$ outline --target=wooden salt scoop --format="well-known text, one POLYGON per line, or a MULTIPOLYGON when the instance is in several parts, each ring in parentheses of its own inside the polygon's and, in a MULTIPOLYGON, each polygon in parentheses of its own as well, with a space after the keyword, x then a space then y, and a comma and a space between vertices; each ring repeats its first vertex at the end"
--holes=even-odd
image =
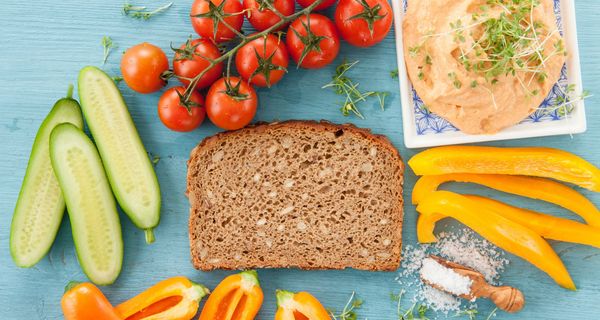
MULTIPOLYGON (((452 270, 458 274, 470 278, 472 282, 470 294, 458 296, 464 299, 471 300, 475 298, 485 298, 490 300, 500 309, 510 313, 518 312, 524 307, 525 301, 523 293, 519 290, 513 287, 507 286, 500 286, 498 287, 488 284, 484 276, 480 273, 468 267, 451 262, 437 256, 432 255, 429 257, 441 265, 452 270)), ((439 290, 447 292, 444 288, 437 284, 429 282, 421 277, 423 282, 439 290)))

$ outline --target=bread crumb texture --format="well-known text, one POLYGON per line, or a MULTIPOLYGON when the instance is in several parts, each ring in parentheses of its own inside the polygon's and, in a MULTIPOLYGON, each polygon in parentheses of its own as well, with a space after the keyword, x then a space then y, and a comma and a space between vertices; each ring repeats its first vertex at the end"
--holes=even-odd
POLYGON ((188 166, 187 192, 190 202, 189 232, 192 260, 195 267, 201 270, 296 267, 304 269, 336 269, 351 268, 369 270, 396 270, 400 264, 403 208, 402 194, 403 164, 398 152, 386 138, 349 125, 336 125, 326 122, 289 121, 280 123, 263 124, 231 132, 223 133, 207 138, 192 151, 188 166))

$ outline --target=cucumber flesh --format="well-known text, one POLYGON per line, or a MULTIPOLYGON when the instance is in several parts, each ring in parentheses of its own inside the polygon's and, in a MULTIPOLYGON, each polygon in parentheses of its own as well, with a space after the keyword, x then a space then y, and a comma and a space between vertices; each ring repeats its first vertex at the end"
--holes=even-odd
POLYGON ((50 138, 50 158, 64 196, 71 224, 73 237, 79 262, 83 270, 90 280, 96 284, 103 285, 112 284, 120 273, 123 257, 123 244, 120 224, 115 201, 108 183, 99 155, 92 141, 78 128, 70 124, 59 124, 52 132, 50 138))
POLYGON ((80 71, 78 82, 79 95, 84 116, 96 143, 112 189, 120 206, 138 228, 145 230, 146 236, 146 241, 150 243, 154 240, 152 229, 158 225, 160 217, 160 208, 161 202, 159 185, 152 165, 123 99, 113 80, 101 70, 95 67, 87 66, 80 71))
POLYGON ((58 231, 65 209, 65 203, 59 185, 52 168, 49 153, 49 139, 51 131, 60 123, 72 123, 79 128, 83 128, 83 120, 79 104, 68 96, 57 101, 50 112, 40 126, 33 144, 26 172, 15 208, 11 225, 10 238, 10 251, 15 264, 20 267, 31 267, 41 260, 50 249, 58 231))

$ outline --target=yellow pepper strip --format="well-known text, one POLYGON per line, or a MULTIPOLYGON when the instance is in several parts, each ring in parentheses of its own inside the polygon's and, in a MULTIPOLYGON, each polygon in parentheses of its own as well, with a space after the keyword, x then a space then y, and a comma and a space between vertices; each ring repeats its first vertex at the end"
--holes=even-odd
POLYGON ((196 284, 184 277, 178 276, 160 282, 133 298, 117 306, 116 310, 123 320, 135 319, 152 320, 188 320, 193 318, 197 312, 200 300, 209 293, 208 289, 202 285, 196 284))
MULTIPOLYGON (((492 243, 501 248, 524 259, 549 275, 556 283, 565 288, 575 290, 575 286, 569 274, 561 260, 551 247, 540 235, 528 228, 499 215, 493 211, 466 197, 458 194, 446 191, 437 191, 432 193, 417 206, 417 210, 420 214, 419 220, 434 217, 434 221, 440 215, 451 217, 459 221, 475 231, 492 243)), ((428 238, 425 236, 419 235, 419 239, 428 238)), ((418 228, 417 233, 426 231, 418 228)))
POLYGON ((274 320, 332 320, 328 312, 316 298, 307 292, 301 292, 295 293, 277 289, 276 294, 278 308, 274 320))
POLYGON ((573 189, 560 183, 550 180, 542 178, 519 176, 481 174, 444 174, 446 175, 425 176, 421 177, 416 183, 412 193, 412 200, 413 204, 417 204, 438 188, 441 184, 453 181, 475 183, 497 190, 526 197, 545 201, 558 205, 575 213, 582 217, 588 224, 596 227, 600 227, 600 211, 596 208, 592 202, 573 189))
POLYGON ((466 195, 464 196, 478 203, 481 207, 485 207, 508 219, 525 226, 547 239, 555 240, 592 246, 600 248, 600 228, 591 226, 578 222, 567 219, 560 218, 525 209, 512 206, 499 201, 484 197, 472 195, 466 195))
POLYGON ((593 191, 600 192, 600 169, 583 159, 571 153, 556 149, 537 147, 515 148, 506 148, 471 146, 449 146, 428 149, 414 156, 407 162, 417 175, 435 175, 453 173, 470 173, 520 175, 545 177, 575 184, 593 191))

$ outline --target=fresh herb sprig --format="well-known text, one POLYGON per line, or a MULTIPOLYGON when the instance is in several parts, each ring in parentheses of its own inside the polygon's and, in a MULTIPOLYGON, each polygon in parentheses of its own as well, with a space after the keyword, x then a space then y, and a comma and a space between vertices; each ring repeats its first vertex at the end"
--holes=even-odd
POLYGON ((170 2, 153 10, 148 10, 146 6, 139 6, 133 5, 127 2, 123 6, 123 13, 127 16, 138 19, 144 20, 148 20, 153 16, 169 9, 173 4, 173 2, 170 2))
POLYGON ((332 77, 332 81, 322 87, 323 89, 328 88, 333 88, 336 93, 345 97, 345 99, 340 109, 343 115, 346 116, 353 114, 364 120, 364 117, 358 108, 358 104, 365 101, 370 97, 375 97, 378 99, 381 110, 384 110, 385 104, 385 99, 389 93, 381 91, 361 91, 358 89, 359 83, 357 83, 347 76, 347 72, 358 63, 358 61, 350 62, 345 61, 336 68, 335 73, 332 77))
POLYGON ((356 310, 360 308, 363 304, 363 300, 356 298, 355 292, 352 292, 351 296, 340 313, 336 313, 336 311, 332 309, 328 309, 328 313, 329 312, 333 320, 357 320, 358 316, 356 310))
POLYGON ((103 47, 103 64, 105 64, 110 54, 111 50, 117 47, 112 40, 112 38, 108 36, 103 36, 101 43, 103 47))

